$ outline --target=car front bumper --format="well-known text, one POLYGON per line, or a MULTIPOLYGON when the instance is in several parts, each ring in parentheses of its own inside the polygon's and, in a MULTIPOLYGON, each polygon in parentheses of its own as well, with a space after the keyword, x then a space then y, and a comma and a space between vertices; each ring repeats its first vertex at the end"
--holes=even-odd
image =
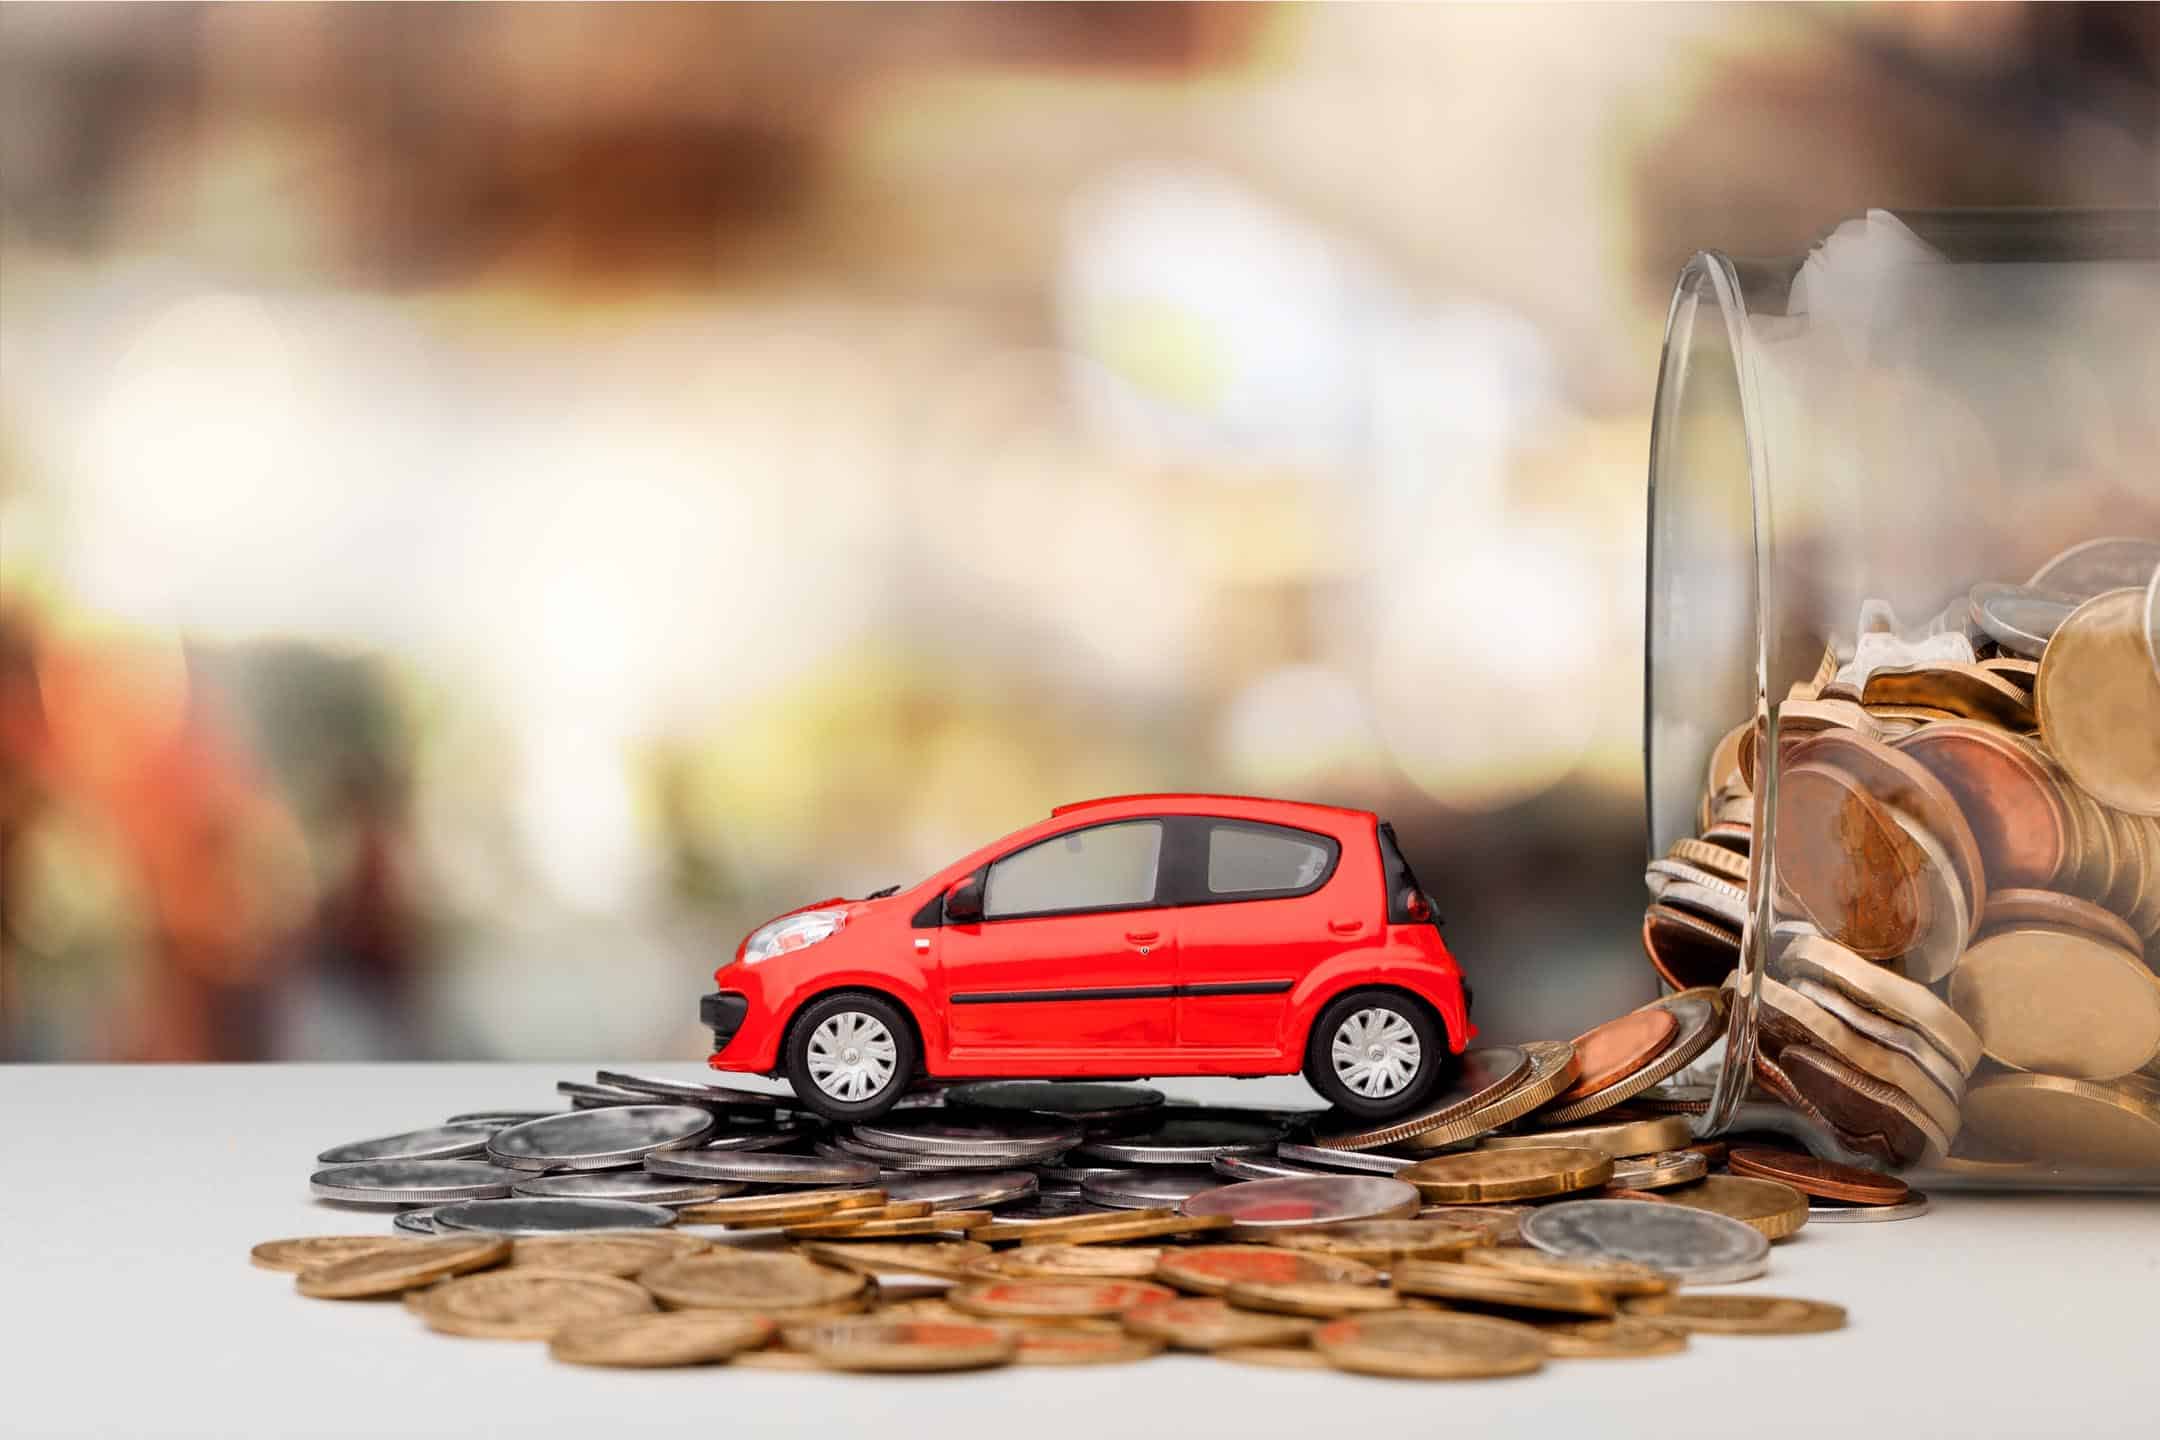
POLYGON ((723 1051, 741 1028, 748 1014, 749 1002, 747 996, 739 992, 721 991, 704 995, 700 1002, 700 1022, 713 1033, 715 1053, 723 1051))

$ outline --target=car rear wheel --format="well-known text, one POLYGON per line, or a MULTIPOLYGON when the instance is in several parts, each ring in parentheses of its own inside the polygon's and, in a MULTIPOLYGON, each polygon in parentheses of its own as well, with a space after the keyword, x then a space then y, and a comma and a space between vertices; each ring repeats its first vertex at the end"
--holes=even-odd
POLYGON ((831 1119, 857 1121, 875 1118, 890 1110, 914 1078, 919 1057, 912 1027, 896 1005, 875 996, 843 993, 815 1000, 800 1013, 790 1030, 784 1058, 785 1073, 797 1097, 810 1109, 831 1119))
POLYGON ((1311 1031, 1304 1070, 1308 1082, 1332 1105, 1358 1119, 1384 1118, 1410 1112, 1435 1091, 1451 1058, 1442 1029, 1425 1006, 1396 991, 1367 988, 1342 995, 1325 1008, 1311 1031))

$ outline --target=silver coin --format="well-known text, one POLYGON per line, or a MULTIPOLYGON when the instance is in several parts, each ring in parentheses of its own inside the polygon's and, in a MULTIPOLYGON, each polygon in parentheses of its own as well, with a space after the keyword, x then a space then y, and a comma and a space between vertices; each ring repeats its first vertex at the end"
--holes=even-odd
POLYGON ((408 1159, 449 1159, 479 1156, 484 1152, 488 1139, 487 1131, 467 1126, 443 1125, 334 1146, 318 1154, 316 1162, 328 1165, 354 1164, 372 1161, 408 1159))
POLYGON ((1644 1156, 1615 1158, 1613 1176, 1607 1183, 1614 1188, 1653 1190, 1685 1184, 1703 1178, 1708 1172, 1708 1158, 1699 1151, 1675 1150, 1644 1156))
POLYGON ((718 1128, 704 1141, 692 1148, 705 1151, 728 1150, 744 1151, 778 1149, 807 1137, 810 1132, 802 1126, 783 1125, 776 1129, 748 1129, 718 1128))
POLYGON ((1179 1208, 1187 1216, 1227 1215, 1233 1220, 1228 1233, 1233 1237, 1258 1238, 1279 1230, 1373 1219, 1402 1218, 1416 1215, 1423 1202, 1417 1187, 1395 1179, 1361 1175, 1263 1179, 1225 1185, 1186 1199, 1179 1208))
POLYGON ((716 1125, 710 1112, 691 1106, 642 1104, 577 1111, 515 1126, 494 1133, 488 1140, 487 1157, 496 1163, 527 1170, 565 1169, 582 1170, 604 1169, 639 1160, 651 1152, 698 1144, 709 1136, 716 1125))
POLYGON ((946 1104, 952 1107, 999 1112, 1032 1112, 1055 1115, 1082 1123, 1131 1119, 1164 1105, 1164 1093, 1149 1087, 1099 1082, 1063 1082, 1008 1080, 971 1083, 955 1087, 946 1093, 946 1104))
POLYGON ((548 1117, 564 1112, 543 1110, 483 1110, 454 1115, 442 1123, 451 1126, 478 1126, 497 1129, 548 1117))
POLYGON ((907 1174, 881 1177, 878 1183, 891 1202, 929 1202, 935 1210, 960 1209, 985 1209, 1028 1201, 1039 1194, 1039 1181, 1034 1174, 1024 1169, 958 1174, 907 1174))
POLYGON ((1926 1194, 1911 1190, 1904 1201, 1890 1205, 1839 1204, 1818 1199, 1811 1201, 1808 1213, 1810 1224, 1825 1223, 1877 1223, 1911 1219, 1927 1214, 1932 1206, 1926 1194))
POLYGON ((1130 1167, 1098 1165, 1050 1164, 1033 1167, 1043 1186, 1077 1190, 1091 1176, 1119 1174, 1130 1167))
POLYGON ((2111 590, 2145 586, 2160 561, 2160 540, 2140 537, 2107 537, 2084 542, 2065 550, 2041 566, 2027 582, 2034 589, 2050 589, 2073 597, 2080 602, 2111 590))
POLYGON ((2039 659, 2052 635, 2081 602, 2075 596, 2019 586, 1988 583, 1973 586, 1968 600, 1972 622, 2003 650, 2030 659, 2039 659))
POLYGON ((1082 1186, 1083 1199, 1096 1205, 1117 1209, 1134 1209, 1156 1207, 1176 1207, 1195 1196, 1231 1184, 1211 1170, 1202 1168, 1157 1166, 1127 1171, 1115 1175, 1092 1178, 1082 1186))
POLYGON ((754 1107, 770 1110, 793 1105, 793 1097, 767 1092, 606 1070, 596 1072, 596 1082, 599 1086, 634 1093, 648 1097, 656 1096, 702 1104, 754 1107))
POLYGON ((1730 1217, 1658 1201, 1614 1200, 1577 1200, 1543 1205, 1521 1218, 1521 1239, 1536 1248, 1552 1255, 1618 1258, 1649 1265, 1687 1283, 1704 1284, 1726 1283, 1755 1278, 1768 1269, 1769 1242, 1758 1230, 1730 1217))
POLYGON ((1037 1159, 1067 1150, 1080 1143, 1082 1135, 1078 1125, 1047 1117, 1020 1116, 973 1123, 940 1110, 888 1117, 875 1123, 852 1126, 849 1138, 876 1149, 928 1156, 1004 1156, 1037 1159))
POLYGON ((1418 1161, 1414 1159, 1380 1152, 1340 1150, 1302 1143, 1285 1141, 1277 1145, 1275 1153, 1278 1159, 1317 1167, 1329 1171, 1392 1175, 1418 1161))
POLYGON ((431 1236, 438 1233, 433 1224, 433 1207, 420 1207, 400 1210, 393 1217, 393 1225, 400 1230, 431 1236))
POLYGON ((1326 1175, 1331 1173, 1325 1169, 1295 1164, 1272 1156, 1220 1155, 1212 1162, 1213 1171, 1232 1180, 1252 1180, 1326 1175))
POLYGON ((441 1232, 476 1232, 502 1235, 533 1236, 597 1230, 651 1229, 675 1224, 676 1212, 666 1206, 597 1199, 513 1198, 460 1202, 439 1207, 434 1214, 434 1223, 441 1232))
POLYGON ((586 1108, 620 1105, 647 1105, 652 1103, 653 1097, 647 1094, 583 1082, 561 1081, 554 1086, 557 1092, 571 1099, 575 1106, 586 1108))
POLYGON ((759 1151, 677 1150, 659 1151, 645 1156, 644 1167, 653 1174, 693 1179, 730 1181, 779 1186, 853 1186, 873 1184, 878 1178, 879 1168, 873 1161, 843 1157, 790 1155, 759 1151))
POLYGON ((1182 1109, 1172 1107, 1160 1113, 1160 1119, 1144 1131, 1124 1136, 1091 1138, 1077 1148, 1083 1157, 1131 1164, 1173 1166, 1209 1165, 1220 1154, 1266 1154, 1273 1150, 1284 1128, 1278 1119, 1245 1112, 1194 1107, 1182 1109))
POLYGON ((311 1192, 321 1198, 371 1204, 423 1204, 507 1196, 513 1183, 522 1177, 517 1171, 498 1167, 478 1159, 376 1161, 333 1167, 315 1172, 310 1179, 311 1192))
POLYGON ((1026 1225, 1033 1222, 1066 1218, 1074 1215, 1091 1214, 1113 1214, 1119 1207, 1102 1206, 1086 1201, 1077 1191, 1070 1194, 1043 1192, 1029 1203, 1000 1210, 996 1217, 998 1224, 1026 1225))
POLYGON ((683 1205, 701 1203, 741 1192, 747 1187, 737 1182, 690 1181, 656 1175, 640 1169, 630 1170, 539 1175, 525 1179, 513 1186, 512 1195, 523 1198, 602 1199, 661 1205, 683 1205))

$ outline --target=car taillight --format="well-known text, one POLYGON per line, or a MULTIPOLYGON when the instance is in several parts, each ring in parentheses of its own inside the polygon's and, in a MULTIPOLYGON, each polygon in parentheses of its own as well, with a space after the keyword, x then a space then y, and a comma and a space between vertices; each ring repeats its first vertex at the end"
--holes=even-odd
POLYGON ((1432 918, 1432 909, 1428 900, 1416 886, 1405 887, 1401 897, 1403 909, 1414 922, 1425 922, 1432 918))

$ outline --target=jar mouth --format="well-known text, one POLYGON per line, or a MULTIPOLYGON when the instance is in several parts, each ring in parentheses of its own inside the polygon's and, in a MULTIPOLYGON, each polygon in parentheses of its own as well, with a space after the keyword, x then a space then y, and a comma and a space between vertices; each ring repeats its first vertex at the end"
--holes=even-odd
MULTIPOLYGON (((1692 257, 1677 279, 1667 319, 1651 435, 1644 667, 1645 782, 1648 855, 1663 855, 1675 840, 1692 834, 1707 758, 1723 733, 1709 717, 1745 718, 1766 728, 1760 743, 1775 745, 1775 711, 1769 700, 1769 556, 1768 458, 1751 360, 1753 341, 1741 274, 1729 256, 1705 250, 1692 257)), ((1755 795, 1748 897, 1738 968, 1729 1001, 1723 1056, 1710 1106, 1698 1127, 1706 1134, 1726 1128, 1747 1094, 1753 1069, 1756 1003, 1769 929, 1777 766, 1764 766, 1755 795)))

